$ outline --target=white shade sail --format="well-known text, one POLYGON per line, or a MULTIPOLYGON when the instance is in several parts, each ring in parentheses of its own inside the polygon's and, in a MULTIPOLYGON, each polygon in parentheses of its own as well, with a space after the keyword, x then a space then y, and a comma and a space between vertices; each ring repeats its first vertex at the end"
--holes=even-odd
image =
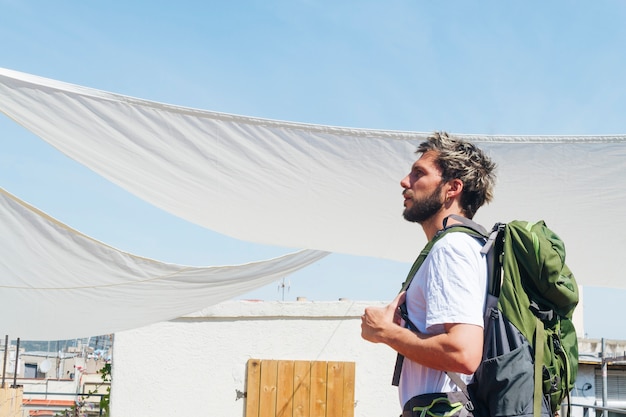
MULTIPOLYGON (((425 242, 422 232, 401 219, 402 200, 399 182, 413 163, 415 146, 425 137, 425 133, 344 128, 284 122, 204 111, 152 102, 78 86, 0 68, 0 111, 73 159, 134 194, 168 212, 219 233, 252 242, 405 261, 411 261, 425 242)), ((495 201, 479 211, 476 220, 488 227, 497 221, 542 219, 565 240, 569 264, 581 285, 626 288, 619 261, 626 248, 626 243, 619 232, 626 224, 626 186, 626 136, 506 136, 458 134, 485 149, 499 165, 495 201)), ((28 278, 46 280, 45 276, 28 278)))
POLYGON ((164 263, 126 253, 106 245, 80 233, 57 221, 0 189, 0 292, 1 296, 0 313, 4 319, 0 331, 29 340, 54 340, 112 333, 178 317, 231 298, 277 280, 324 257, 326 252, 306 250, 268 260, 233 266, 197 267, 164 263))

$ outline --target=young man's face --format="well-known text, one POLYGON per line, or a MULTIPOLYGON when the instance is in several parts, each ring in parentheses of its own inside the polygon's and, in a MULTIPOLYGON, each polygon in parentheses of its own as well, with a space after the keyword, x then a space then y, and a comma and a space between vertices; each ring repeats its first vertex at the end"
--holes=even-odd
POLYGON ((442 194, 443 183, 442 182, 441 171, 435 163, 435 155, 432 150, 423 154, 412 166, 411 171, 401 182, 401 186, 403 187, 404 207, 403 217, 408 221, 421 223, 430 218, 441 210, 444 204, 444 198, 442 194))

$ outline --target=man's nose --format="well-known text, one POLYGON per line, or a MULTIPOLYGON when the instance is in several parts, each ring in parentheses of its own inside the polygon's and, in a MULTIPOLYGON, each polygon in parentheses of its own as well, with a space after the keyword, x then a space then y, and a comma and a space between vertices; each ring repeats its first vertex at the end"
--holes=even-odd
POLYGON ((402 179, 400 183, 401 187, 405 189, 410 188, 409 174, 402 179))

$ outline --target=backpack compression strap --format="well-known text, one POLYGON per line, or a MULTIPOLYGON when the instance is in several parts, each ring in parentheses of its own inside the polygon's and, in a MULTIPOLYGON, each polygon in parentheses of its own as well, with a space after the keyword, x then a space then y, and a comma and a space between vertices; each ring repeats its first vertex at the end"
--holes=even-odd
MULTIPOLYGON (((544 347, 543 341, 545 336, 544 335, 545 329, 542 321, 538 318, 536 320, 535 340, 534 369, 534 387, 533 410, 533 417, 541 417, 543 393, 542 378, 544 347)), ((570 408, 568 403, 568 409, 570 408)))

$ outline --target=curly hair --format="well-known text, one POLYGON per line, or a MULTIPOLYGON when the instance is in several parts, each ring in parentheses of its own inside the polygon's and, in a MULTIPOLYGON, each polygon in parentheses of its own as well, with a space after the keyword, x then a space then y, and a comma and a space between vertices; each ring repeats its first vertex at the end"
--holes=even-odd
POLYGON ((435 162, 441 171, 443 182, 459 178, 463 184, 463 190, 461 198, 461 206, 466 217, 473 218, 477 210, 484 204, 492 201, 496 177, 495 172, 496 164, 479 148, 470 142, 452 136, 445 132, 435 132, 418 146, 416 153, 421 154, 432 150, 436 155, 435 162))

